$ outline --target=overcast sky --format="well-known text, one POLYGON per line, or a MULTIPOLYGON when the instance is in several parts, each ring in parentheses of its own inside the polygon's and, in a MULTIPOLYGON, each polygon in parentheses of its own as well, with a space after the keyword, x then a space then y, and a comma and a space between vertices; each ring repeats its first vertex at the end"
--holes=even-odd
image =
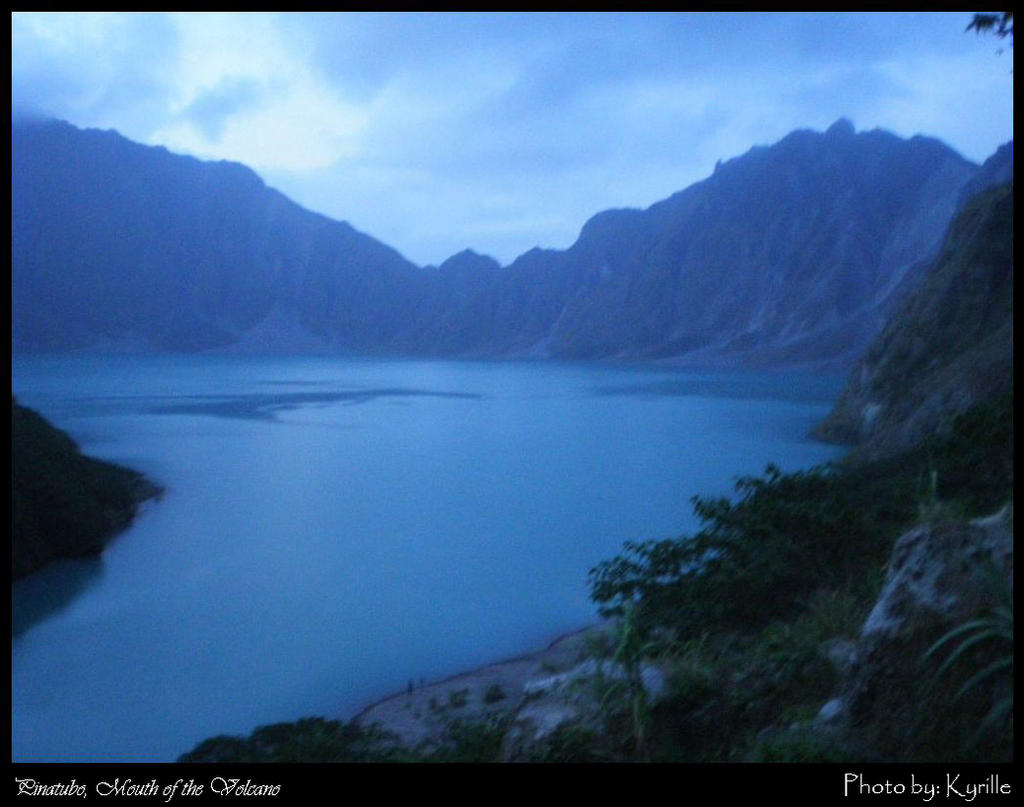
POLYGON ((858 130, 880 127, 905 137, 920 133, 936 136, 978 163, 1012 137, 1012 50, 996 37, 965 32, 970 13, 694 13, 582 14, 578 13, 86 14, 15 13, 12 20, 12 92, 14 111, 56 116, 82 127, 112 128, 137 141, 203 157, 242 161, 299 204, 350 224, 391 245, 417 264, 437 263, 468 246, 507 262, 534 246, 566 248, 591 214, 612 207, 645 207, 711 174, 715 162, 776 141, 795 128, 824 129, 839 117, 849 117, 858 130))

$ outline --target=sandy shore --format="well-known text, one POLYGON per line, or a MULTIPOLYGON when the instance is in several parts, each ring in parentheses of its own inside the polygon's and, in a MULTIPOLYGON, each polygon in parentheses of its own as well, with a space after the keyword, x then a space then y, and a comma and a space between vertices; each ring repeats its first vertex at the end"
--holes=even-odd
POLYGON ((358 714, 354 719, 362 725, 378 723, 385 729, 398 735, 405 744, 414 745, 434 735, 451 719, 478 720, 490 714, 516 708, 524 701, 524 687, 529 682, 569 670, 588 657, 588 647, 610 631, 610 625, 601 623, 559 636, 543 649, 448 677, 442 680, 391 695, 371 705, 358 714))

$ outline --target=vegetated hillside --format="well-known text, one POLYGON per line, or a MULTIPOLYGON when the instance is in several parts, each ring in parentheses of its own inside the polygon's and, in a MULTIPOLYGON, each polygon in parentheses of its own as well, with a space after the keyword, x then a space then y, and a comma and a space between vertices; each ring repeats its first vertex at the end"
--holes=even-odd
POLYGON ((109 538, 128 525, 141 501, 158 494, 158 489, 135 471, 82 455, 74 441, 64 432, 54 427, 33 410, 12 402, 12 579, 17 579, 58 558, 78 557, 100 553, 109 538))
POLYGON ((856 456, 878 456, 909 448, 924 437, 947 428, 953 417, 973 406, 1013 392, 1013 182, 990 189, 968 200, 949 229, 939 259, 861 359, 827 420, 816 431, 820 437, 856 444, 856 456))
POLYGON ((768 365, 807 362, 849 363, 858 356, 934 255, 963 188, 979 170, 937 140, 919 136, 905 140, 880 130, 859 133, 844 119, 824 133, 802 130, 718 166, 712 176, 645 210, 607 210, 586 222, 575 245, 565 251, 533 249, 505 267, 467 250, 434 270, 417 268, 393 250, 347 225, 301 209, 238 164, 203 162, 130 142, 114 132, 84 131, 61 122, 17 122, 13 129, 13 337, 16 350, 63 350, 90 347, 190 350, 215 348, 350 351, 462 356, 631 357, 685 357, 690 362, 768 365))

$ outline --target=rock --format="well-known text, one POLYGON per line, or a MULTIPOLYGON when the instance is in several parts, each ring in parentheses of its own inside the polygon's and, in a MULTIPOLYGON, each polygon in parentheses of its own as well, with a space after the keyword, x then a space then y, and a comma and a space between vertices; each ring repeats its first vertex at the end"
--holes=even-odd
POLYGON ((1012 534, 1006 522, 1007 513, 1005 509, 990 517, 976 520, 965 526, 953 523, 920 526, 903 535, 895 545, 883 590, 862 631, 862 638, 877 634, 897 635, 911 630, 926 616, 953 622, 967 618, 990 599, 985 559, 989 559, 1008 574, 1012 574, 1012 534))
POLYGON ((827 724, 837 721, 845 712, 845 702, 840 698, 833 698, 827 702, 821 709, 816 717, 816 722, 827 724))
MULTIPOLYGON (((969 755, 973 746, 964 739, 968 730, 981 726, 1005 682, 995 680, 962 701, 955 694, 970 671, 978 669, 939 671, 943 661, 957 646, 955 642, 937 656, 929 655, 937 640, 955 627, 989 612, 1000 603, 999 587, 1012 585, 1013 542, 1012 517, 1008 507, 991 516, 966 522, 922 524, 901 536, 894 547, 882 590, 855 644, 848 647, 837 641, 829 655, 842 673, 835 697, 823 705, 814 722, 819 729, 843 730, 852 744, 871 749, 871 756, 894 761, 949 761, 969 755)), ((986 753, 1001 754, 1005 744, 997 738, 986 753)), ((994 646, 991 652, 1007 652, 994 646)))
POLYGON ((597 671, 597 662, 593 659, 588 659, 569 671, 555 675, 529 681, 523 686, 523 693, 528 696, 564 691, 573 684, 579 682, 583 679, 594 675, 597 671))
MULTIPOLYGON (((568 671, 527 682, 523 688, 525 700, 513 717, 503 748, 503 760, 508 761, 527 759, 539 744, 550 738, 560 727, 571 725, 599 733, 607 705, 603 700, 607 691, 599 686, 599 675, 606 681, 620 681, 627 676, 623 666, 610 662, 589 658, 568 671)), ((642 665, 640 676, 649 701, 657 700, 665 690, 665 678, 663 672, 653 665, 642 665)))
POLYGON ((826 642, 823 651, 825 656, 840 675, 844 674, 850 667, 852 663, 856 649, 856 643, 846 638, 839 637, 826 642))

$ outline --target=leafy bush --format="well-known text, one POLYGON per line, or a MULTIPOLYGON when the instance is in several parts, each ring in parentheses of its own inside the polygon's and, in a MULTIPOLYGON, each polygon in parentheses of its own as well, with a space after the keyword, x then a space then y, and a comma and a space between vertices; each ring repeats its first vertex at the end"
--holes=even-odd
POLYGON ((787 475, 771 464, 762 477, 743 477, 735 484, 739 499, 693 497, 694 509, 704 526, 694 537, 626 544, 626 554, 598 565, 590 574, 592 596, 605 616, 620 614, 628 602, 638 602, 644 624, 674 627, 684 638, 714 627, 752 627, 795 612, 816 587, 842 584, 862 568, 867 556, 880 563, 888 546, 874 531, 873 512, 853 506, 843 476, 827 465, 787 475))
POLYGON ((1013 498, 1013 390, 1008 394, 986 404, 977 406, 960 415, 953 421, 948 434, 928 440, 919 451, 932 459, 937 470, 938 496, 943 500, 960 502, 968 514, 981 515, 993 511, 1013 498))

